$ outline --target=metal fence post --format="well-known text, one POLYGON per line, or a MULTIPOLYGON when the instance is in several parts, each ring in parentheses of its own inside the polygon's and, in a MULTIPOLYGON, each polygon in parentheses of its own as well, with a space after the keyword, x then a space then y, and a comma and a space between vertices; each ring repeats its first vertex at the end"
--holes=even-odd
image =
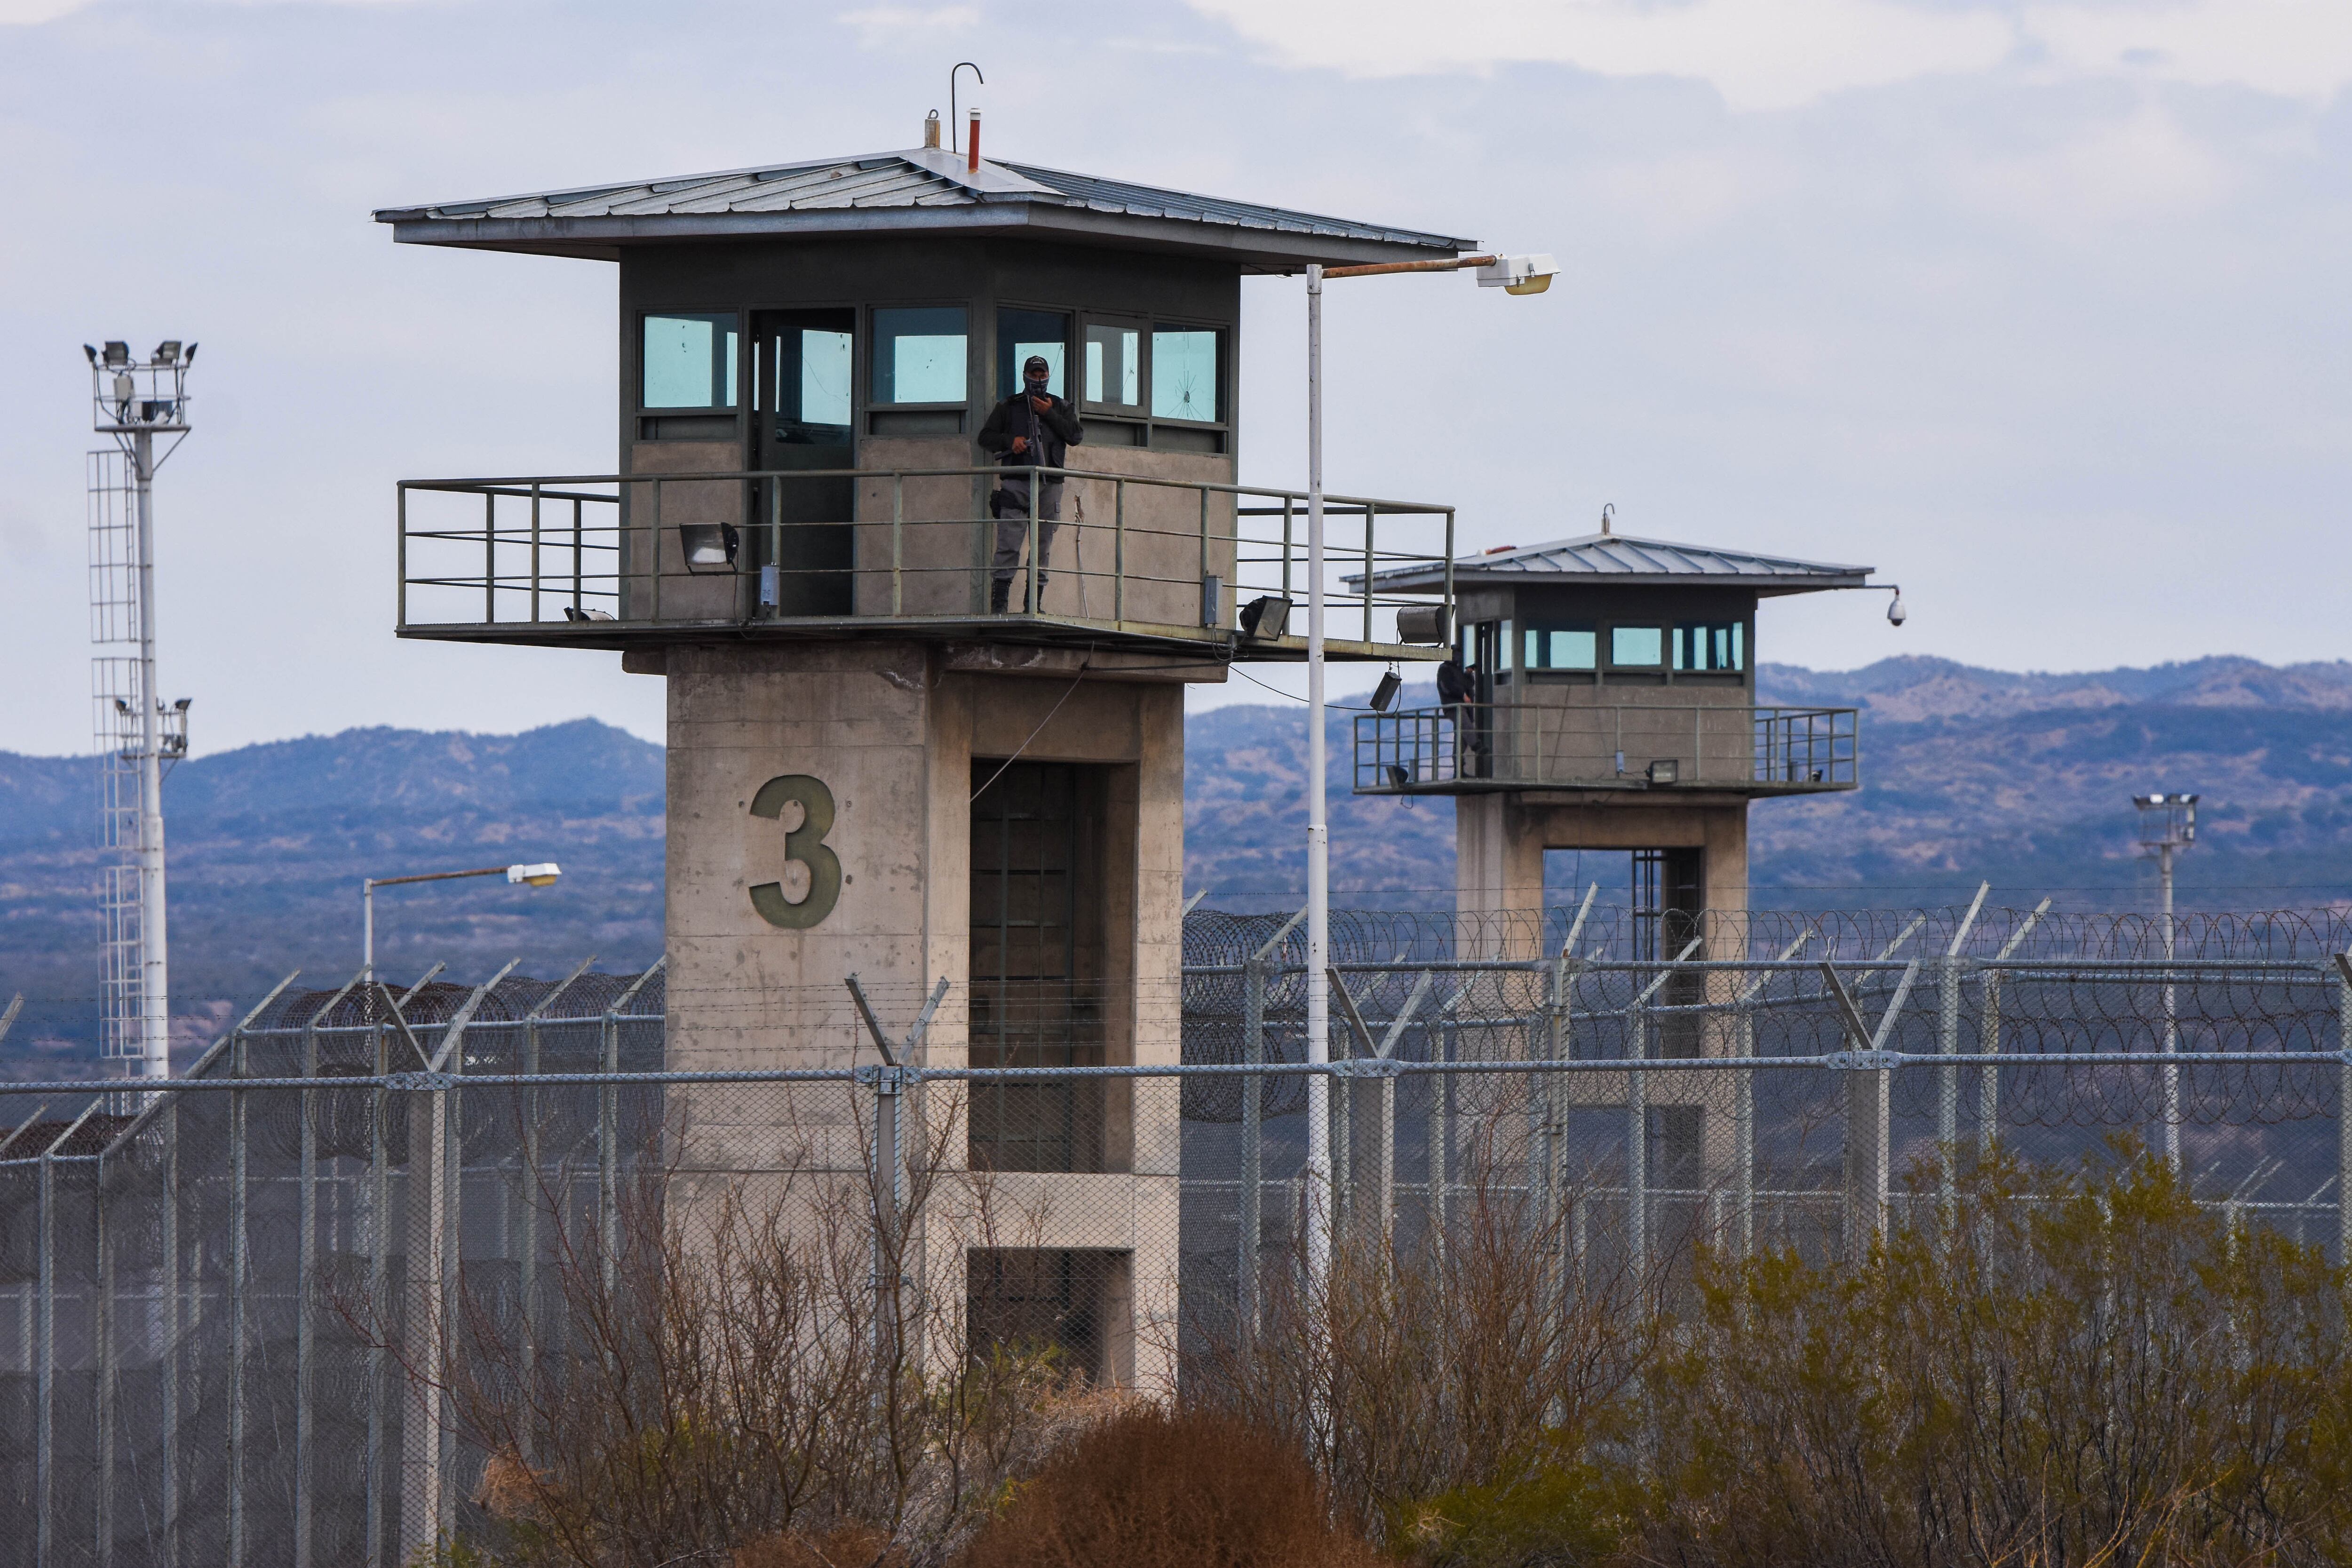
MULTIPOLYGON (((1743 1066, 1734 1072, 1733 1144, 1736 1256, 1745 1258, 1753 1255, 1755 1240, 1755 1206, 1754 1067, 1743 1066)), ((1735 1055, 1751 1062, 1756 1053, 1755 1006, 1752 989, 1739 999, 1734 1038, 1735 1055)))
POLYGON ((1649 1268, 1648 1206, 1648 1133, 1645 1071, 1638 1065, 1647 1058, 1646 994, 1630 1011, 1628 1018, 1628 1060, 1627 1092, 1625 1131, 1625 1181, 1629 1259, 1636 1281, 1645 1279, 1649 1268))
MULTIPOLYGON (((317 1261, 317 1153, 316 1109, 309 1090, 303 1090, 296 1102, 299 1117, 298 1261, 293 1306, 297 1321, 293 1561, 296 1568, 309 1568, 312 1559, 315 1364, 316 1336, 311 1298, 317 1261)), ((318 1077, 317 1015, 304 1027, 302 1040, 302 1075, 307 1078, 318 1077)))
MULTIPOLYGON (((390 1265, 389 1219, 390 1214, 389 1164, 385 1136, 391 1093, 380 1084, 389 1068, 390 1024, 379 1021, 373 1034, 373 1075, 380 1081, 370 1092, 371 1129, 367 1194, 369 1223, 369 1303, 372 1313, 385 1314, 390 1265)), ((364 1562, 368 1568, 382 1568, 384 1517, 384 1457, 387 1352, 383 1342, 382 1318, 366 1352, 365 1437, 364 1562)), ((376 994, 388 1001, 388 991, 377 983, 376 994)))
MULTIPOLYGON (((1263 1078, 1254 1071, 1242 1079, 1240 1180, 1237 1210, 1236 1310, 1244 1341, 1254 1341, 1259 1320, 1259 1251, 1262 1235, 1263 1078)), ((1262 960, 1254 956, 1244 963, 1244 1025, 1243 1057, 1245 1067, 1263 1067, 1266 970, 1262 960)))
POLYGON ((97 1297, 91 1315, 100 1382, 95 1413, 100 1476, 94 1514, 96 1556, 100 1568, 110 1568, 114 1559, 113 1489, 115 1483, 115 1415, 120 1394, 115 1314, 115 1269, 107 1222, 107 1167, 104 1151, 97 1156, 93 1194, 97 1297))
POLYGON ((167 1563, 182 1562, 180 1476, 180 1443, 184 1290, 179 1226, 181 1194, 179 1095, 172 1094, 164 1110, 164 1171, 161 1209, 163 1301, 160 1356, 162 1436, 161 1476, 163 1541, 167 1563))
POLYGON ((2339 1068, 2338 1078, 2338 1139, 2336 1176, 2339 1264, 2352 1258, 2352 957, 2339 952, 2332 957, 2336 974, 2339 1068))
MULTIPOLYGON (((250 1264, 247 1220, 247 1090, 239 1088, 229 1092, 230 1194, 229 1322, 230 1351, 226 1499, 228 1568, 242 1568, 245 1561, 245 1470, 247 1431, 247 1294, 250 1264)), ((241 1028, 235 1037, 231 1058, 231 1076, 238 1080, 247 1077, 247 1041, 241 1028)))
POLYGON ((57 1561, 54 1510, 55 1465, 54 1452, 56 1270, 55 1179, 52 1154, 56 1140, 45 1140, 37 1162, 37 1240, 38 1247, 34 1365, 35 1393, 35 1562, 38 1568, 50 1568, 57 1561))
MULTIPOLYGON (((1957 1196, 1955 1163, 1958 1136, 1958 1069, 1952 1066, 1938 1067, 1938 1184, 1941 1212, 1948 1224, 1956 1213, 1957 1196)), ((1948 954, 1941 962, 1938 986, 1938 1051, 1947 1058, 1959 1054, 1959 1041, 1963 961, 1956 954, 1948 954)))

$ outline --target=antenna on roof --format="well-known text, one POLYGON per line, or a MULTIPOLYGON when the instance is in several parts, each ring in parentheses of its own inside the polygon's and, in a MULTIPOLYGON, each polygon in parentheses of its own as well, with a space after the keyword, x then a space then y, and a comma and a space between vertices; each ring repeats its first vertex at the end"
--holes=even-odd
POLYGON ((1612 532, 1612 521, 1613 514, 1613 503, 1605 503, 1601 511, 1600 531, 1602 536, 1609 536, 1612 532))
POLYGON ((950 109, 949 120, 950 141, 950 151, 961 151, 953 140, 955 133, 954 128, 958 122, 957 111, 957 98, 958 74, 961 69, 970 68, 973 70, 979 85, 985 85, 984 76, 975 63, 964 60, 952 68, 950 74, 950 109))

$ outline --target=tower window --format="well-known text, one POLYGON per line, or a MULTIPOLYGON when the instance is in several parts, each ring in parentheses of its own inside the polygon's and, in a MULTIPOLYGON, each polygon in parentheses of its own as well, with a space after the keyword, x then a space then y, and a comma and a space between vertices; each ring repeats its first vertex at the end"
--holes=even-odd
POLYGON ((1140 328, 1090 321, 1085 329, 1085 402, 1118 412, 1142 413, 1142 332, 1140 328))
POLYGON ((1151 411, 1153 417, 1213 423, 1221 417, 1220 374, 1220 335, 1215 330, 1160 328, 1151 332, 1151 411))
POLYGON ((1529 670, 1562 670, 1591 671, 1596 668, 1598 656, 1598 633, 1590 626, 1528 626, 1524 632, 1524 668, 1529 670))
POLYGON ((966 310, 961 306, 876 309, 873 313, 874 337, 872 401, 878 405, 964 403, 969 395, 967 363, 968 329, 966 310))
POLYGON ((739 328, 735 313, 649 314, 644 318, 641 372, 642 408, 733 408, 737 405, 739 328))
POLYGON ((1065 372, 1071 318, 1066 313, 1006 308, 998 311, 997 347, 999 396, 1009 397, 1021 389, 1024 362, 1033 355, 1044 358, 1049 366, 1047 390, 1056 396, 1068 396, 1065 372))
POLYGON ((1610 662, 1613 668, 1657 668, 1664 662, 1664 635, 1661 626, 1619 626, 1610 628, 1610 662))
POLYGON ((1673 667, 1676 671, 1736 672, 1745 669, 1744 622, 1681 624, 1675 628, 1673 667))

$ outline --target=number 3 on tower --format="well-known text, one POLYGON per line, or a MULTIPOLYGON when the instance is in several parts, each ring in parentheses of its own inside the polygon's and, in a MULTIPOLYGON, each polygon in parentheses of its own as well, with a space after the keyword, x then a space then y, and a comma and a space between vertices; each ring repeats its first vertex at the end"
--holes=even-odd
POLYGON ((822 842, 835 822, 835 804, 828 786, 813 775, 793 774, 774 777, 760 787, 749 808, 752 816, 778 819, 788 803, 799 803, 804 814, 800 826, 787 831, 784 842, 784 859, 801 863, 807 870, 807 890, 799 901, 788 901, 782 882, 766 882, 751 887, 748 894, 756 910, 769 924, 784 929, 813 928, 827 917, 837 902, 843 881, 842 867, 835 852, 822 842))

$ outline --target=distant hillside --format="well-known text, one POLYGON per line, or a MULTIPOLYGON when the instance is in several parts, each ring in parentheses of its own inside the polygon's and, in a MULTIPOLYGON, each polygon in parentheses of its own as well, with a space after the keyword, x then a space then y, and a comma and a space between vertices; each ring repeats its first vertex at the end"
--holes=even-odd
MULTIPOLYGON (((663 751, 614 728, 583 720, 506 737, 371 729, 246 748, 181 763, 166 781, 174 1009, 189 1041, 205 1037, 238 998, 255 999, 289 968, 342 979, 360 963, 360 882, 364 876, 537 860, 558 861, 566 874, 553 888, 529 891, 490 880, 379 893, 378 961, 397 974, 441 959, 467 973, 520 956, 541 972, 598 953, 607 968, 636 968, 659 954, 662 931, 663 751)), ((0 994, 26 991, 28 1009, 1 1054, 83 1062, 92 1050, 96 961, 94 763, 0 754, 0 994)))
MULTIPOLYGON (((2134 857, 2130 794, 2155 788, 2200 790, 2201 841, 2180 866, 2184 906, 2215 908, 2352 901, 2352 664, 2274 667, 2226 658, 2083 675, 2008 675, 1933 659, 1896 658, 1845 673, 1765 666, 1759 679, 1766 701, 1862 707, 1864 789, 1849 795, 1762 804, 1753 816, 1758 904, 1915 903, 1961 898, 1988 878, 2013 902, 2053 891, 2073 907, 2144 906, 2153 877, 2134 857)), ((513 955, 544 973, 596 952, 611 969, 640 967, 661 947, 662 751, 608 726, 584 721, 501 737, 372 729, 253 747, 183 763, 168 781, 175 1004, 192 1041, 292 967, 341 977, 359 961, 358 882, 366 874, 547 858, 566 868, 557 887, 531 894, 491 881, 382 895, 380 953, 397 973, 445 958, 461 973, 483 973, 513 955)), ((91 1050, 95 945, 92 763, 0 753, 0 998, 19 988, 33 998, 0 1068, 85 1063, 91 1050)), ((1226 908, 1295 906, 1304 890, 1304 705, 1213 709, 1187 721, 1187 885, 1226 908)), ((1349 711, 1331 723, 1333 882, 1343 902, 1441 905, 1451 900, 1452 805, 1347 795, 1349 711)), ((1573 871, 1621 890, 1624 859, 1590 856, 1573 871)))

